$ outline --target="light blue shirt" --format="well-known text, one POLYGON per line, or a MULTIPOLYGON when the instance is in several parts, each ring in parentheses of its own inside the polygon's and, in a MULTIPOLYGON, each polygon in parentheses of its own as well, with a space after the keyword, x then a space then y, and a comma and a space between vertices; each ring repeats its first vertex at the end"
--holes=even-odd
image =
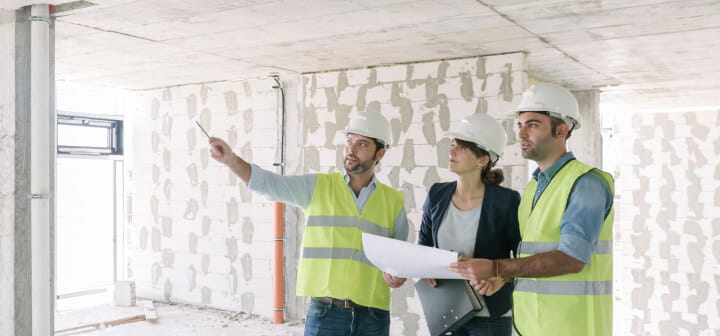
MULTIPOLYGON (((251 164, 251 174, 248 186, 249 189, 262 195, 272 201, 276 201, 291 204, 304 210, 311 202, 316 179, 316 174, 294 175, 284 176, 265 170, 254 164, 251 164)), ((358 196, 353 192, 349 184, 349 175, 344 172, 344 178, 347 183, 348 191, 353 196, 358 213, 361 213, 373 191, 377 188, 377 180, 374 175, 371 183, 367 186, 362 188, 358 196)), ((406 241, 408 234, 408 224, 404 206, 394 219, 394 226, 392 238, 406 241)))
MULTIPOLYGON (((586 264, 590 264, 590 259, 602 228, 603 223, 613 204, 613 195, 607 182, 598 171, 594 169, 578 178, 570 193, 567 206, 563 215, 560 230, 561 235, 558 250, 586 264)), ((533 177, 537 182, 537 189, 533 201, 533 208, 542 193, 559 170, 569 161, 575 159, 573 152, 568 152, 544 171, 535 170, 533 177)))

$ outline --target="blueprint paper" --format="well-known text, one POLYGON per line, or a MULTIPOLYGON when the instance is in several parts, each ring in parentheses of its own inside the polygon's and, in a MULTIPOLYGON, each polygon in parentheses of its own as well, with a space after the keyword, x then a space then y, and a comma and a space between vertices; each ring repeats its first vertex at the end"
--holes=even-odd
POLYGON ((465 279, 460 275, 447 269, 450 264, 457 261, 459 253, 415 244, 399 240, 388 238, 366 233, 362 233, 363 246, 366 257, 378 268, 383 271, 398 277, 409 278, 457 279, 465 279))

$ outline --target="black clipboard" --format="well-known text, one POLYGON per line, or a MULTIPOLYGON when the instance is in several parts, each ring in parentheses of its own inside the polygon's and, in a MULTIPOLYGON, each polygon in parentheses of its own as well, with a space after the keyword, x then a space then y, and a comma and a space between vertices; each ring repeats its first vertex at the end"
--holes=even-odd
POLYGON ((416 290, 421 302, 431 336, 446 335, 451 334, 473 318, 479 315, 484 308, 479 295, 472 287, 467 280, 445 279, 437 280, 437 287, 430 287, 424 280, 420 279, 415 285, 416 290))

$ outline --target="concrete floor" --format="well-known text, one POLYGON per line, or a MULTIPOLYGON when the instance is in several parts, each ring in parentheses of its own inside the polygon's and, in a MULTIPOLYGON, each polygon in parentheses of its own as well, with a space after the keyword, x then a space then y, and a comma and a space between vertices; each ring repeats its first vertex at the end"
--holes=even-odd
MULTIPOLYGON (((277 325, 259 316, 209 309, 201 309, 197 307, 188 305, 160 303, 156 302, 155 307, 158 317, 156 321, 140 321, 111 327, 89 328, 56 334, 60 336, 80 335, 84 336, 99 335, 131 335, 135 336, 156 335, 191 336, 198 335, 290 335, 303 335, 304 321, 293 321, 277 325)), ((55 323, 56 331, 82 325, 119 319, 125 317, 145 314, 141 303, 134 307, 116 307, 112 305, 106 305, 57 313, 55 323)))

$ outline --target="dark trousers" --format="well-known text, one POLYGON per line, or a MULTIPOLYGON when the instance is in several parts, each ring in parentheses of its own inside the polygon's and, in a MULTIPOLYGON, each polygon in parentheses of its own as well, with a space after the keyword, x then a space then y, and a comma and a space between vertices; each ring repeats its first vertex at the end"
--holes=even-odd
POLYGON ((345 308, 334 305, 328 302, 322 302, 312 297, 309 307, 306 319, 304 336, 389 336, 390 316, 389 311, 380 309, 367 307, 359 308, 345 308))

